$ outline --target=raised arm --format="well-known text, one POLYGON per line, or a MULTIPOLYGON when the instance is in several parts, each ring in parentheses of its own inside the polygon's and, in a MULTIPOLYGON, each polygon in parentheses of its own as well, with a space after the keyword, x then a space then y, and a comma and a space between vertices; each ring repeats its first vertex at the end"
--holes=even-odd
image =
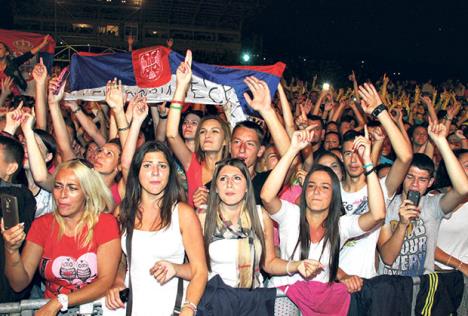
POLYGON ((274 214, 280 210, 281 206, 281 201, 278 196, 290 167, 297 154, 311 142, 314 134, 311 127, 306 128, 306 129, 294 132, 289 149, 286 152, 275 167, 270 173, 263 186, 260 196, 263 202, 264 207, 269 214, 274 214))
POLYGON ((386 211, 383 194, 377 174, 375 171, 371 158, 371 143, 367 129, 365 125, 365 136, 360 136, 355 139, 353 148, 358 154, 363 163, 364 173, 366 175, 368 195, 368 200, 369 212, 362 214, 359 218, 359 225, 363 231, 369 231, 382 222, 385 218, 386 211))
POLYGON ((122 175, 125 183, 126 183, 128 174, 133 157, 136 150, 136 146, 140 130, 143 123, 148 114, 148 106, 146 100, 146 98, 139 95, 137 95, 133 109, 133 118, 127 138, 122 151, 121 161, 122 175))
POLYGON ((167 121, 166 134, 167 140, 172 150, 186 171, 190 165, 192 153, 184 141, 179 133, 179 126, 181 118, 182 105, 185 100, 192 76, 191 66, 192 62, 192 54, 190 50, 187 50, 185 60, 179 66, 176 73, 176 88, 170 108, 167 121))
POLYGON ((35 134, 33 130, 34 124, 34 116, 29 113, 24 113, 21 125, 22 130, 26 141, 28 156, 30 162, 29 166, 34 180, 37 184, 48 192, 52 192, 54 181, 53 175, 48 172, 47 166, 36 141, 35 134))
POLYGON ((165 142, 166 138, 167 121, 168 115, 169 110, 166 107, 166 102, 163 102, 156 107, 152 107, 150 108, 152 117, 153 117, 153 122, 158 122, 156 126, 153 124, 155 136, 155 139, 161 142, 165 142))
POLYGON ((47 130, 47 109, 46 105, 47 99, 47 69, 43 63, 42 56, 40 62, 35 65, 33 70, 32 75, 35 81, 35 104, 34 106, 36 118, 36 126, 38 129, 47 130))
POLYGON ((389 196, 393 196, 403 181, 412 159, 412 151, 411 144, 407 142, 403 135, 392 119, 386 108, 383 104, 374 86, 367 83, 359 87, 359 92, 362 98, 361 106, 368 115, 377 114, 377 117, 387 134, 394 150, 396 154, 396 159, 390 170, 386 180, 386 185, 389 196))
POLYGON ((21 101, 19 105, 13 110, 9 112, 7 112, 6 117, 6 123, 3 129, 3 131, 8 133, 13 136, 14 135, 15 135, 17 130, 21 124, 21 123, 23 116, 22 105, 23 107, 23 102, 21 101))
POLYGON ((60 89, 60 85, 57 78, 55 78, 49 81, 49 93, 48 98, 49 108, 51 116, 54 132, 55 137, 57 144, 58 150, 61 155, 62 161, 67 161, 75 158, 75 157, 66 126, 60 107, 59 102, 63 99, 65 84, 60 89), (58 89, 59 89, 57 96, 53 93, 58 89))
POLYGON ((295 130, 294 118, 291 110, 290 103, 289 103, 285 92, 280 82, 278 85, 278 93, 280 101, 286 131, 287 131, 289 137, 291 137, 293 133, 295 130))
POLYGON ((129 128, 129 124, 126 116, 124 110, 124 106, 126 98, 124 94, 121 80, 117 80, 115 77, 114 80, 107 83, 106 88, 106 101, 110 108, 113 114, 118 132, 119 137, 121 144, 125 144, 128 133, 129 128))
POLYGON ((260 114, 263 118, 269 130, 276 147, 282 156, 287 150, 289 146, 289 137, 285 129, 279 120, 272 106, 271 101, 270 91, 267 84, 263 81, 252 76, 247 78, 243 81, 246 83, 253 95, 253 100, 247 93, 243 93, 249 106, 260 114))
POLYGON ((466 198, 468 194, 468 179, 464 170, 453 152, 450 148, 449 144, 446 138, 447 132, 445 125, 431 121, 429 125, 428 132, 430 137, 439 151, 445 163, 448 175, 452 183, 452 190, 448 191, 440 200, 440 206, 444 213, 448 213, 454 210, 458 204, 462 202, 464 198, 466 198))
POLYGON ((69 109, 75 116, 84 130, 96 143, 100 147, 104 145, 107 141, 90 117, 83 112, 81 108, 76 101, 65 101, 65 107, 69 109))
POLYGON ((51 37, 50 35, 46 35, 41 43, 35 47, 30 50, 30 51, 32 55, 36 55, 39 51, 47 45, 49 40, 51 37))

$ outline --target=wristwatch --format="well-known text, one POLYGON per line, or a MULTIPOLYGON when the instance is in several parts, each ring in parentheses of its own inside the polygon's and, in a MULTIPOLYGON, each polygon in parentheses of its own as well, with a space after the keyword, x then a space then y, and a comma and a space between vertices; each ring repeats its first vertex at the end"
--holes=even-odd
POLYGON ((56 296, 59 302, 62 306, 60 310, 63 312, 67 311, 68 309, 68 296, 64 294, 60 294, 56 296))
POLYGON ((377 118, 382 112, 387 110, 387 107, 382 103, 380 104, 372 111, 371 115, 376 119, 377 119, 377 118))

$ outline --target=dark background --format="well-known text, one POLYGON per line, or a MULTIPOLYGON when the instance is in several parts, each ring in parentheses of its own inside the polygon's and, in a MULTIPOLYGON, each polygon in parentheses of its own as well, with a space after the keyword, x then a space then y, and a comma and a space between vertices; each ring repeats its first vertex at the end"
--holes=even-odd
MULTIPOLYGON (((270 64, 276 61, 284 61, 287 65, 286 77, 293 75, 308 80, 316 73, 320 74, 319 81, 331 80, 336 85, 347 83, 347 76, 353 68, 360 81, 368 78, 375 80, 385 72, 393 79, 401 80, 410 79, 422 80, 433 79, 436 83, 451 78, 468 82, 468 0, 429 1, 329 0, 252 0, 253 14, 243 22, 243 48, 254 56, 250 64, 270 64)), ((0 27, 9 28, 13 24, 10 7, 15 0, 0 0, 0 27)))
MULTIPOLYGON (((425 80, 430 78, 436 81, 459 77, 463 82, 468 82, 468 1, 399 1, 359 0, 339 1, 335 0, 311 1, 302 0, 282 1, 268 1, 267 8, 246 23, 245 35, 259 33, 263 35, 263 54, 272 61, 277 60, 289 60, 289 73, 293 72, 305 79, 311 78, 315 70, 341 82, 345 81, 348 74, 353 68, 362 79, 370 78, 374 80, 384 72, 395 78, 425 80)), ((249 47, 249 37, 245 45, 249 47)))

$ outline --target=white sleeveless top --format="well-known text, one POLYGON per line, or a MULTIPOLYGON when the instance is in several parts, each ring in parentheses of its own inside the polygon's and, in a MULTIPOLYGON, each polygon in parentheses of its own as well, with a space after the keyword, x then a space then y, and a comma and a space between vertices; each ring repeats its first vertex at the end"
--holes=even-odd
MULTIPOLYGON (((222 239, 210 243, 209 248, 209 254, 211 267, 211 271, 209 274, 209 279, 218 274, 222 279, 224 283, 232 287, 236 287, 238 283, 237 261, 238 259, 238 239, 222 239)), ((257 205, 257 210, 262 227, 263 229, 263 216, 261 207, 257 205)), ((260 273, 261 283, 263 283, 262 277, 260 273)))
MULTIPOLYGON (((132 315, 136 316, 141 315, 154 315, 167 316, 172 315, 177 294, 178 278, 175 277, 165 284, 161 286, 149 272, 156 262, 163 260, 178 264, 182 264, 184 260, 184 249, 182 237, 180 230, 178 204, 173 209, 171 223, 167 228, 157 231, 148 231, 134 230, 132 241, 132 255, 131 270, 133 297, 132 315)), ((126 244, 126 233, 121 238, 121 243, 124 254, 127 254, 126 244)), ((184 282, 184 298, 186 287, 189 282, 184 282)), ((128 272, 126 278, 128 280, 128 272)))

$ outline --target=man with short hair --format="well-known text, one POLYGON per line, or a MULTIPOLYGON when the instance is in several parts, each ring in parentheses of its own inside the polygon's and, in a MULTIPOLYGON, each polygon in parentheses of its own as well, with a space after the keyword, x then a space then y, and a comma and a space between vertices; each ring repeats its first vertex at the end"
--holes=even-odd
MULTIPOLYGON (((378 120, 388 135, 397 157, 389 172, 387 177, 380 180, 386 203, 393 197, 404 178, 412 157, 411 145, 407 142, 400 130, 394 122, 373 85, 365 84, 358 89, 362 98, 361 105, 364 111, 378 120)), ((345 179, 341 184, 341 190, 343 205, 347 215, 357 215, 368 212, 368 202, 366 177, 364 173, 365 169, 372 170, 374 166, 364 166, 354 148, 354 139, 360 134, 352 130, 343 135, 342 150, 346 174, 345 179)), ((371 232, 359 238, 347 242, 340 252, 340 267, 347 275, 356 275, 362 278, 370 278, 376 275, 375 262, 376 246, 379 234, 380 226, 371 232)))
POLYGON ((435 145, 438 149, 446 165, 447 172, 453 185, 452 189, 444 194, 430 195, 425 192, 433 184, 434 164, 430 158, 423 154, 415 154, 408 172, 404 180, 402 194, 398 195, 389 205, 385 223, 381 230, 378 245, 382 261, 379 268, 379 273, 392 275, 415 276, 434 271, 434 255, 437 242, 437 236, 441 220, 449 215, 468 194, 468 179, 463 168, 452 151, 446 138, 446 126, 437 123, 429 125, 429 135, 435 145), (417 205, 408 199, 411 191, 415 192, 421 196, 417 205))

